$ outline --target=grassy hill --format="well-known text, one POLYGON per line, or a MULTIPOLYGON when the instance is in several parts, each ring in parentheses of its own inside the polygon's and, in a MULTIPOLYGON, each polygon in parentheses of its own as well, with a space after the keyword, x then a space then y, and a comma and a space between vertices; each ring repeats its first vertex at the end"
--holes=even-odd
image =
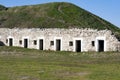
POLYGON ((120 34, 120 29, 112 24, 93 14, 73 4, 64 2, 53 2, 55 3, 51 3, 35 5, 24 6, 8 8, 4 9, 4 6, 1 6, 0 7, 2 7, 2 10, 0 10, 0 27, 4 27, 13 28, 15 27, 20 28, 91 28, 100 30, 103 29, 107 29, 113 31, 116 35, 120 34))
POLYGON ((0 47, 0 80, 102 80, 119 80, 120 78, 120 53, 116 52, 97 53, 96 52, 90 53, 81 53, 67 52, 41 51, 32 49, 28 49, 15 47, 8 47, 4 46, 6 47, 0 47))

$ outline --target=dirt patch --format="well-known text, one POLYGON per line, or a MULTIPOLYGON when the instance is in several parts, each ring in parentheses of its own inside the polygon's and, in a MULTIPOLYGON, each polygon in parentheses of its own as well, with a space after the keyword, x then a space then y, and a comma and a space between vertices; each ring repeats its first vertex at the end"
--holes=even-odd
POLYGON ((85 76, 91 73, 89 72, 75 72, 63 71, 60 71, 53 73, 57 75, 60 77, 74 77, 81 76, 85 76))
POLYGON ((39 80, 39 79, 29 76, 21 76, 16 80, 39 80))

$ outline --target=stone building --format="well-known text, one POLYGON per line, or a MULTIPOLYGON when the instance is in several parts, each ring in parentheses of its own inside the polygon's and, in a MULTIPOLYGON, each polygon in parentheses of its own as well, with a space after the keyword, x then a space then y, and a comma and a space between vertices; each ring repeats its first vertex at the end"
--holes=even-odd
POLYGON ((26 28, 22 29, 16 28, 11 29, 7 28, 0 28, 0 42, 1 46, 3 44, 9 46, 17 46, 27 48, 32 48, 42 50, 47 50, 64 51, 72 51, 76 52, 99 51, 97 52, 106 51, 119 51, 120 49, 120 43, 114 35, 112 35, 112 32, 108 30, 101 30, 85 29, 76 29, 78 28, 70 29, 61 29, 55 28, 45 29, 33 28, 30 29, 26 28))

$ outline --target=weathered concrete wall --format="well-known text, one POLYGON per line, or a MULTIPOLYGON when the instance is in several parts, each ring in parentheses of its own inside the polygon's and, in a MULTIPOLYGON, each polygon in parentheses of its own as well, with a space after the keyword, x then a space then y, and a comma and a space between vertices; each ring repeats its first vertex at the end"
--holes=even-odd
POLYGON ((27 28, 23 29, 13 28, 15 29, 1 28, 0 29, 0 41, 2 41, 5 45, 9 45, 9 38, 12 38, 13 40, 13 46, 18 46, 23 47, 24 45, 24 38, 27 38, 28 40, 28 48, 33 48, 38 49, 39 44, 38 40, 41 39, 45 40, 44 41, 44 50, 55 50, 56 48, 56 39, 61 39, 61 50, 64 51, 75 51, 75 40, 81 40, 81 51, 98 51, 98 40, 104 40, 104 51, 115 51, 120 50, 118 47, 119 45, 120 47, 120 43, 113 34, 112 36, 111 33, 112 35, 111 31, 107 30, 99 30, 101 31, 90 29, 60 29, 56 28, 52 29, 40 29, 36 28, 28 29, 27 28), (69 43, 70 41, 74 43, 73 44, 72 46, 69 46, 69 43), (51 40, 52 41, 54 41, 54 45, 50 45, 51 40), (35 39, 37 42, 37 43, 35 46, 34 41, 35 39), (92 45, 92 41, 94 41, 95 45, 95 46, 92 45), (22 42, 22 44, 20 44, 20 39, 22 42))

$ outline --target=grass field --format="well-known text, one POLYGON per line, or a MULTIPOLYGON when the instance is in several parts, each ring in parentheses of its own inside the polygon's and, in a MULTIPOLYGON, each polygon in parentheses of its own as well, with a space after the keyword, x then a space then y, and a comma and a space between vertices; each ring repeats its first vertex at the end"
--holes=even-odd
POLYGON ((120 80, 120 53, 116 52, 97 53, 95 52, 79 53, 67 52, 63 52, 45 51, 41 51, 32 49, 28 49, 13 47, 0 47, 0 80, 120 80))

